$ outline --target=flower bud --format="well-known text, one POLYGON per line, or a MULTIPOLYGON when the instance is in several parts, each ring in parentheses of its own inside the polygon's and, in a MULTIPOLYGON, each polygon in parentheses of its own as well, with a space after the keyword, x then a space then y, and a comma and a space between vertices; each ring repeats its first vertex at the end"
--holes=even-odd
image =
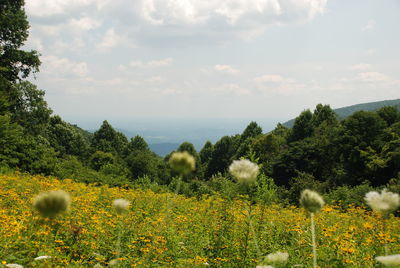
POLYGON ((283 263, 287 262, 289 255, 288 253, 284 252, 274 252, 276 253, 271 253, 266 256, 265 259, 267 261, 273 263, 283 263))
POLYGON ((124 199, 115 199, 113 202, 113 206, 117 214, 121 215, 126 212, 127 212, 130 205, 130 202, 128 200, 124 199))
POLYGON ((365 199, 367 203, 372 209, 373 210, 378 212, 382 214, 386 217, 391 213, 392 213, 397 210, 400 204, 400 198, 398 194, 390 192, 385 189, 379 194, 378 192, 372 191, 367 193, 365 197, 365 199))
POLYGON ((258 165, 246 159, 242 159, 244 160, 234 160, 232 163, 229 167, 229 171, 232 176, 237 180, 240 182, 250 182, 255 181, 259 173, 259 169, 258 165))
POLYGON ((189 173, 195 169, 195 160, 193 156, 188 153, 189 152, 183 151, 185 152, 175 152, 170 156, 169 163, 172 169, 178 173, 182 175, 184 175, 189 173))
POLYGON ((376 260, 377 261, 381 263, 386 266, 390 266, 397 267, 400 265, 400 254, 396 254, 396 255, 383 256, 379 256, 375 258, 376 260))
POLYGON ((308 211, 311 213, 315 213, 320 211, 324 204, 324 200, 323 199, 317 192, 307 189, 301 193, 300 202, 300 204, 308 211))
POLYGON ((56 191, 52 191, 39 194, 35 199, 33 205, 36 210, 44 217, 52 218, 59 214, 68 210, 70 206, 70 198, 69 194, 61 190, 56 191))

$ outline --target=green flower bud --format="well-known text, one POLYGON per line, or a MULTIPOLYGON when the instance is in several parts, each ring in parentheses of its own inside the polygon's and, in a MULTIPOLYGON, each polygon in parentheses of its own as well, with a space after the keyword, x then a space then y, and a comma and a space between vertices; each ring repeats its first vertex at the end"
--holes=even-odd
POLYGON ((52 191, 39 194, 35 199, 33 203, 33 207, 44 217, 52 218, 59 214, 68 210, 70 206, 70 198, 69 194, 61 190, 56 191, 52 191))
POLYGON ((178 173, 182 175, 184 175, 189 173, 195 169, 195 160, 193 156, 188 153, 189 152, 183 151, 185 152, 175 152, 170 156, 169 163, 172 169, 178 173))
POLYGON ((300 204, 308 211, 311 213, 315 213, 320 211, 324 204, 324 200, 323 199, 317 192, 311 190, 305 189, 301 194, 300 200, 300 204))

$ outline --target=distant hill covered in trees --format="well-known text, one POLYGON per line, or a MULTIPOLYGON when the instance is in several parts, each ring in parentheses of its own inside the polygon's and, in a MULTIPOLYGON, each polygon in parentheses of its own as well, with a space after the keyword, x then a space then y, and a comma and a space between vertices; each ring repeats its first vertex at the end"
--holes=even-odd
MULTIPOLYGON (((388 100, 372 102, 367 103, 357 104, 340 108, 335 109, 333 110, 337 115, 340 120, 344 119, 349 116, 358 111, 374 111, 379 109, 385 106, 391 106, 396 107, 400 112, 400 99, 397 99, 393 100, 388 100)), ((288 127, 293 127, 293 126, 295 119, 292 119, 282 124, 285 126, 288 127)))

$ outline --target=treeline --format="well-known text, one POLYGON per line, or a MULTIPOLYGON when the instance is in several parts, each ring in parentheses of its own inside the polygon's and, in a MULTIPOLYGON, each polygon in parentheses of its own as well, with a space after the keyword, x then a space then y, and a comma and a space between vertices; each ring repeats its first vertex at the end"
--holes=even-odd
MULTIPOLYGON (((394 107, 385 107, 373 112, 359 111, 340 121, 330 106, 318 104, 314 111, 305 110, 296 118, 292 129, 279 124, 272 132, 264 134, 258 123, 251 122, 241 134, 223 137, 214 144, 208 141, 198 153, 191 143, 185 142, 179 146, 178 151, 187 151, 196 158, 196 170, 184 178, 179 192, 189 195, 209 194, 217 192, 230 196, 240 193, 227 172, 228 167, 235 159, 246 158, 259 164, 262 172, 256 191, 268 199, 296 201, 300 190, 307 188, 332 195, 332 199, 342 199, 351 200, 354 195, 362 196, 371 187, 387 186, 396 187, 400 178, 400 112, 394 107)), ((163 159, 151 151, 143 138, 139 136, 129 139, 105 121, 97 131, 92 134, 64 121, 58 115, 53 115, 44 98, 45 93, 25 78, 39 71, 40 62, 38 51, 25 51, 20 49, 28 37, 29 25, 23 8, 24 0, 7 0, 0 3, 0 87, 0 170, 15 169, 34 174, 52 175, 62 178, 69 178, 92 183, 105 183, 118 186, 147 187, 159 191, 177 188, 177 175, 168 166, 169 154, 163 159)))

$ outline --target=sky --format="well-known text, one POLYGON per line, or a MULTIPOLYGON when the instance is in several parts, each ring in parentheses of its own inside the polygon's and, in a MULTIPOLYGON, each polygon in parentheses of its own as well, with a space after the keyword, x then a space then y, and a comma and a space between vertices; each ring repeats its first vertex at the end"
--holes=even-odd
POLYGON ((366 102, 400 98, 400 1, 394 0, 148 0, 26 0, 26 10, 31 27, 25 49, 35 49, 40 51, 42 64, 34 82, 41 89, 46 90, 46 100, 55 113, 73 122, 95 119, 121 120, 155 118, 178 118, 189 120, 218 118, 286 121, 296 116, 304 109, 312 109, 319 103, 328 104, 335 108, 366 102))

